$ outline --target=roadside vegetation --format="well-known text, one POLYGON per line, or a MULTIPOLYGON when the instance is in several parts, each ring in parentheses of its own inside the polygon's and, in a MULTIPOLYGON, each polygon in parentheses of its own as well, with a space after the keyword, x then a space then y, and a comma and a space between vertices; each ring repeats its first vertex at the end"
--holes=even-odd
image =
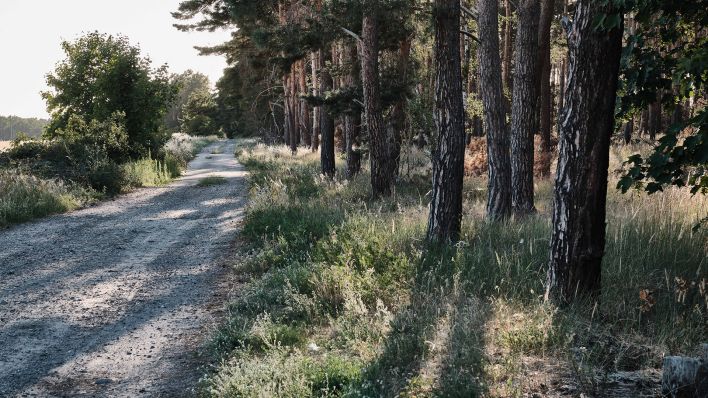
MULTIPOLYGON (((13 127, 36 126, 30 132, 32 136, 23 133, 17 134, 10 147, 0 151, 0 227, 78 208, 136 188, 162 185, 179 176, 196 153, 219 138, 203 129, 197 132, 185 127, 181 129, 169 124, 168 110, 174 113, 178 94, 189 99, 192 88, 183 81, 169 76, 166 67, 153 68, 149 59, 141 56, 139 47, 131 45, 126 37, 91 32, 72 42, 62 42, 65 57, 47 77, 50 90, 42 93, 52 118, 48 121, 5 118, 13 123, 13 127), (43 128, 43 136, 37 137, 37 128, 43 128), (186 133, 201 133, 196 137, 186 133)), ((203 96, 208 88, 208 81, 198 90, 203 96)), ((196 110, 189 114, 196 118, 200 113, 196 110)))
MULTIPOLYGON (((229 321, 214 338, 212 345, 218 364, 203 381, 202 392, 207 396, 409 396, 520 396, 564 387, 574 394, 609 395, 619 372, 637 384, 631 390, 657 391, 656 370, 664 354, 692 354, 705 337, 705 319, 708 303, 705 274, 708 235, 704 229, 691 230, 708 208, 707 199, 675 188, 655 195, 610 193, 608 209, 608 244, 604 260, 602 296, 595 306, 581 301, 563 310, 543 300, 549 242, 551 185, 547 180, 538 185, 538 215, 518 221, 488 222, 484 217, 486 180, 467 176, 464 185, 464 213, 461 239, 455 247, 425 244, 430 165, 423 152, 413 148, 401 168, 406 170, 390 199, 371 201, 368 170, 350 180, 324 178, 320 173, 318 156, 305 150, 292 157, 288 148, 248 144, 236 154, 250 172, 251 199, 244 224, 241 252, 234 257, 234 268, 249 279, 229 307, 229 321)), ((632 147, 615 147, 611 165, 616 169, 632 147)))
POLYGON ((0 153, 0 228, 53 214, 66 212, 92 204, 106 198, 138 188, 165 185, 181 174, 190 160, 206 146, 218 140, 217 136, 195 137, 176 133, 164 146, 157 158, 149 156, 121 164, 111 162, 101 150, 90 152, 91 146, 81 142, 81 147, 73 147, 78 144, 62 141, 29 140, 17 141, 6 153, 0 153))

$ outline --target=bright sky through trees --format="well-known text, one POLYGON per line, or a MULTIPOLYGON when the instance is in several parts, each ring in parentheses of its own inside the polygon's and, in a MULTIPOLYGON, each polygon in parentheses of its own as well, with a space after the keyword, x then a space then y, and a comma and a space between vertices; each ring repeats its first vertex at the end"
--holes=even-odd
POLYGON ((180 73, 187 69, 193 69, 208 75, 213 83, 221 76, 225 63, 223 57, 213 56, 207 57, 199 56, 193 47, 222 43, 229 38, 229 32, 203 33, 192 32, 188 33, 180 32, 171 26, 175 22, 169 13, 177 9, 180 0, 125 0, 117 1, 95 0, 0 0, 0 115, 16 115, 26 117, 47 117, 45 104, 39 93, 46 89, 45 76, 63 56, 60 46, 62 39, 75 40, 81 33, 97 30, 104 33, 126 35, 133 44, 139 44, 143 54, 150 56, 155 66, 168 62, 171 72, 180 73))

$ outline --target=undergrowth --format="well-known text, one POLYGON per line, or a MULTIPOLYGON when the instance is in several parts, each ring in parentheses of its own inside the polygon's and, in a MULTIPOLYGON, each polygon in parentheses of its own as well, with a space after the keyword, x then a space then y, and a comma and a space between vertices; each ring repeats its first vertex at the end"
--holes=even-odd
POLYGON ((386 396, 416 397, 439 396, 519 396, 529 389, 524 367, 529 356, 551 364, 564 364, 569 377, 582 377, 569 371, 574 362, 592 379, 595 373, 656 367, 663 354, 690 354, 706 337, 706 231, 691 229, 708 209, 708 200, 675 190, 651 196, 610 192, 608 211, 608 239, 603 268, 603 293, 598 303, 580 303, 561 310, 543 302, 543 287, 548 250, 551 183, 539 180, 537 188, 538 216, 496 224, 484 220, 485 182, 480 178, 466 178, 462 240, 454 246, 429 246, 423 241, 427 217, 429 168, 423 154, 409 153, 393 197, 372 202, 367 170, 348 182, 338 177, 330 181, 319 174, 318 155, 303 151, 293 156, 286 147, 268 147, 250 143, 239 148, 237 156, 250 172, 250 202, 243 228, 244 243, 232 266, 249 279, 240 295, 229 306, 229 319, 211 341, 216 364, 202 380, 201 393, 205 396, 261 397, 386 396))
POLYGON ((166 144, 159 154, 118 164, 102 156, 95 156, 94 148, 88 147, 75 157, 67 146, 58 141, 25 140, 16 142, 11 150, 0 157, 0 228, 53 214, 71 211, 111 196, 138 188, 165 185, 180 175, 190 160, 206 146, 216 141, 218 137, 192 137, 185 134, 175 134, 166 144))

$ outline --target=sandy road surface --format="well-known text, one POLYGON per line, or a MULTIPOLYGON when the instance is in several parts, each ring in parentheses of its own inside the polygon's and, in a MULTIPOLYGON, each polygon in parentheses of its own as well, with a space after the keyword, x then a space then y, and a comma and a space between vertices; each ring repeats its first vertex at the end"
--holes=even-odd
POLYGON ((226 273, 220 261, 236 234, 246 197, 244 169, 233 158, 233 141, 223 141, 209 147, 192 162, 185 176, 167 187, 143 189, 91 208, 0 231, 0 396, 126 396, 191 396, 198 377, 196 348, 214 324, 226 291, 224 277, 226 273), (194 186, 201 178, 212 175, 224 176, 228 183, 209 187, 194 186))

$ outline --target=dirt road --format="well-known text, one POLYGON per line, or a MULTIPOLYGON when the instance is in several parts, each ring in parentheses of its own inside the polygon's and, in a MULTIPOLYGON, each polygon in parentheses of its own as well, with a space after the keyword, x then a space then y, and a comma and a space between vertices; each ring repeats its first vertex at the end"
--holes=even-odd
POLYGON ((236 234, 246 197, 245 171, 233 158, 233 141, 223 141, 209 147, 193 161, 184 177, 167 187, 143 189, 91 208, 0 231, 0 396, 126 396, 191 396, 198 377, 196 348, 204 341, 214 324, 226 293, 225 269, 220 262, 236 234), (227 183, 208 187, 195 186, 205 176, 223 176, 227 183))

